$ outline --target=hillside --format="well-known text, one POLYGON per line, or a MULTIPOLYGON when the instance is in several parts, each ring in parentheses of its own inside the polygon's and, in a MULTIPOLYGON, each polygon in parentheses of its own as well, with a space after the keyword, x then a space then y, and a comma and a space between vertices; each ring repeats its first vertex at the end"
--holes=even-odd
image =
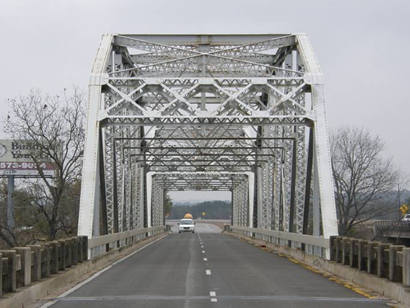
POLYGON ((192 214, 195 220, 200 217, 207 219, 230 219, 231 215, 231 203, 227 201, 208 201, 195 204, 175 204, 172 208, 170 216, 167 218, 172 219, 181 219, 187 212, 192 214), (205 213, 204 217, 201 213, 205 213))

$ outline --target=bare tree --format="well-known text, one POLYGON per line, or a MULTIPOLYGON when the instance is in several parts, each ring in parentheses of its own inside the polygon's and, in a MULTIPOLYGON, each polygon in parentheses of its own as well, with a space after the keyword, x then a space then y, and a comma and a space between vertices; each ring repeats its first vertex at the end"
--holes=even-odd
POLYGON ((13 193, 14 216, 17 228, 12 228, 7 225, 6 205, 8 192, 8 186, 6 182, 3 178, 0 182, 0 247, 4 247, 3 244, 8 247, 19 246, 23 246, 34 242, 39 232, 35 232, 36 227, 44 224, 44 220, 36 208, 31 205, 34 197, 30 192, 25 189, 25 184, 19 186, 21 187, 16 187, 13 193))
POLYGON ((165 195, 164 206, 164 212, 165 216, 169 216, 171 213, 172 208, 173 204, 171 199, 168 193, 168 191, 165 195))
POLYGON ((47 222, 49 239, 55 239, 58 231, 64 228, 64 220, 62 216, 62 202, 68 186, 73 184, 80 177, 81 167, 81 158, 83 150, 84 136, 83 122, 84 118, 83 103, 83 96, 77 88, 69 93, 65 89, 63 94, 54 96, 44 95, 39 90, 34 90, 17 100, 12 100, 12 109, 6 124, 6 132, 16 139, 26 140, 32 149, 30 156, 35 164, 40 177, 40 181, 33 181, 32 185, 28 188, 35 197, 32 202, 36 206, 47 222), (41 166, 45 161, 52 164, 55 172, 52 178, 47 177, 41 166))
POLYGON ((364 222, 375 217, 385 210, 383 207, 376 206, 376 202, 380 201, 386 193, 393 190, 398 179, 398 173, 392 165, 391 160, 383 159, 382 153, 384 146, 380 138, 371 136, 370 133, 362 129, 356 129, 345 128, 337 130, 332 136, 331 141, 332 165, 333 174, 335 185, 335 195, 339 226, 339 233, 343 235, 349 232, 353 226, 359 223, 364 222))

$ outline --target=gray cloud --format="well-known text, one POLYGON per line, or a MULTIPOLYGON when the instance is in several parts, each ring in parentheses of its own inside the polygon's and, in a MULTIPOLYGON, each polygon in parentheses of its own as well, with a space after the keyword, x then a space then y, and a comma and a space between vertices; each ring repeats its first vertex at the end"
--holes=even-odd
POLYGON ((309 34, 326 77, 327 111, 329 127, 345 125, 364 127, 381 136, 386 143, 387 155, 393 156, 397 165, 405 172, 410 172, 409 154, 410 150, 409 133, 410 93, 407 86, 408 81, 410 45, 410 2, 397 0, 381 1, 374 0, 318 1, 246 1, 242 0, 228 1, 215 0, 201 1, 135 1, 131 0, 109 1, 54 0, 30 1, 3 0, 0 13, 0 33, 2 41, 0 55, 0 104, 3 111, 7 109, 7 98, 21 95, 36 87, 52 94, 76 84, 86 90, 90 68, 102 33, 288 33, 305 32, 309 34))

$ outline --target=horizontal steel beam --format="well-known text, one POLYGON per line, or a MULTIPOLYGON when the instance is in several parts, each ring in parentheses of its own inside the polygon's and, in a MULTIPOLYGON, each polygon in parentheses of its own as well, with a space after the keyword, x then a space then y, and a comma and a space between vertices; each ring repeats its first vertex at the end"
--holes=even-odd
POLYGON ((178 45, 234 45, 240 45, 253 43, 283 37, 283 41, 279 42, 277 47, 292 45, 295 43, 295 37, 290 34, 174 34, 170 35, 166 34, 117 34, 114 38, 114 44, 119 45, 132 47, 136 44, 127 39, 140 40, 146 42, 155 44, 178 45))
POLYGON ((247 116, 245 117, 222 117, 181 117, 175 116, 171 117, 163 116, 158 117, 154 116, 150 117, 138 116, 105 116, 100 119, 102 127, 109 125, 121 125, 144 126, 167 126, 180 125, 197 126, 207 125, 250 126, 294 125, 311 126, 313 122, 308 116, 304 115, 284 116, 260 117, 247 116))

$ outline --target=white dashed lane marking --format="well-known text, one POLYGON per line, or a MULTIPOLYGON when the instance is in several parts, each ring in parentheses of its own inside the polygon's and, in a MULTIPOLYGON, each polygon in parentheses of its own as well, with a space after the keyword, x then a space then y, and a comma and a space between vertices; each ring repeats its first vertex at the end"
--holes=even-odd
POLYGON ((216 296, 216 292, 214 291, 210 291, 209 293, 211 297, 215 297, 216 296))
POLYGON ((213 302, 217 302, 217 298, 211 298, 210 301, 213 302))
POLYGON ((206 275, 211 275, 211 270, 210 269, 206 269, 205 271, 206 275))
POLYGON ((205 250, 202 250, 203 255, 205 252, 205 250))
POLYGON ((208 261, 207 258, 203 258, 204 261, 208 261))

